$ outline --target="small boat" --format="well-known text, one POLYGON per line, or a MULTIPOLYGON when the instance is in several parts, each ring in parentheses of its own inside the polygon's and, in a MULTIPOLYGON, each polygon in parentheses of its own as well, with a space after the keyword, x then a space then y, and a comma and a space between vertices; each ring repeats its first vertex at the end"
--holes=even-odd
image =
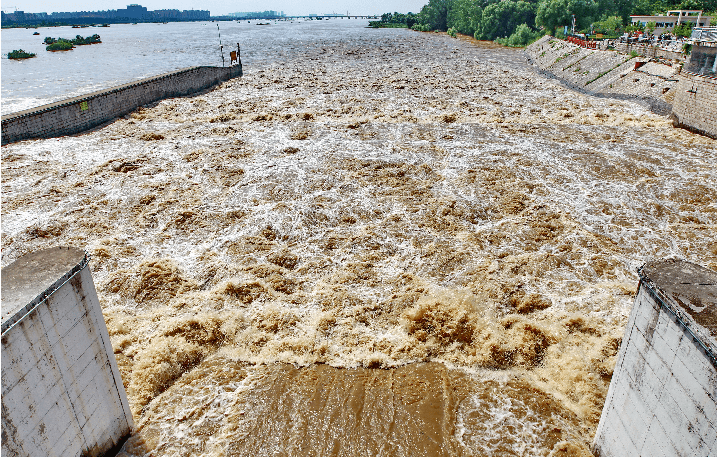
POLYGON ((38 32, 34 32, 33 35, 40 35, 40 33, 38 32))
POLYGON ((255 25, 270 25, 270 23, 258 23, 255 25))

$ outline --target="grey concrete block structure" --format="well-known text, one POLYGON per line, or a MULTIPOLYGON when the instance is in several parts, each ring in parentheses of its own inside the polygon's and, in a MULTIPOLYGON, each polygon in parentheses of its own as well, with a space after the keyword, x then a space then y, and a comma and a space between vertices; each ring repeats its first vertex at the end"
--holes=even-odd
POLYGON ((82 249, 57 247, 29 254, 2 269, 2 456, 100 456, 118 447, 131 432, 133 420, 88 265, 89 259, 82 249))
POLYGON ((650 261, 640 269, 640 282, 637 296, 631 313, 593 445, 595 455, 601 457, 634 456, 654 457, 665 456, 714 457, 717 452, 717 273, 689 262, 676 260, 650 261))
POLYGON ((210 67, 204 66, 190 67, 85 95, 11 114, 2 117, 2 128, 1 145, 29 139, 48 138, 81 133, 131 112, 140 106, 167 98, 188 95, 214 86, 222 82, 243 75, 241 63, 228 67, 210 67))
POLYGON ((717 138, 717 27, 694 29, 691 41, 693 48, 689 59, 682 74, 674 97, 673 116, 674 124, 713 138, 717 138))

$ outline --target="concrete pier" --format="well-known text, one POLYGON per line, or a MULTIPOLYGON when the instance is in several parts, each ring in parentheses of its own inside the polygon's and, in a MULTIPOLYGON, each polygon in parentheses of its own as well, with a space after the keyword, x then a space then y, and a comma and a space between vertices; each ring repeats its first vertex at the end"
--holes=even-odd
POLYGON ((672 456, 711 457, 717 455, 717 273, 689 262, 673 260, 647 262, 640 270, 640 285, 623 340, 604 408, 593 445, 594 454, 599 457, 628 456, 643 457, 672 456))
POLYGON ((168 98, 189 95, 212 87, 222 82, 243 75, 241 60, 238 65, 226 67, 191 67, 167 73, 73 98, 2 116, 1 145, 29 139, 50 138, 81 133, 129 113, 141 106, 168 98))
POLYGON ((133 420, 88 265, 89 259, 83 250, 74 248, 52 248, 24 256, 2 270, 2 456, 100 456, 118 447, 131 432, 133 420))

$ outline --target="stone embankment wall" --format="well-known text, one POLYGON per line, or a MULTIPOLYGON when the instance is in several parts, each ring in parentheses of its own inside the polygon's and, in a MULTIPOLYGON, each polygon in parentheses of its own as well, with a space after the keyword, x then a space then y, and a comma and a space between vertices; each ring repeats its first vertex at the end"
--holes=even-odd
POLYGON ((625 99, 635 99, 647 104, 654 111, 665 115, 671 113, 671 105, 669 101, 669 94, 678 81, 676 76, 680 68, 649 61, 645 58, 625 55, 615 51, 590 50, 549 36, 546 36, 527 47, 526 51, 531 60, 542 70, 558 78, 571 87, 593 94, 625 99), (636 70, 636 62, 641 66, 636 70))
POLYGON ((717 343, 717 273, 688 262, 667 260, 647 263, 640 271, 641 278, 638 293, 631 313, 593 445, 593 451, 597 457, 635 457, 676 456, 709 457, 717 455, 717 343))
POLYGON ((24 256, 2 270, 2 456, 100 456, 118 448, 131 431, 133 420, 88 264, 88 259, 83 250, 74 248, 53 248, 24 256))
POLYGON ((241 65, 226 67, 192 67, 160 75, 78 97, 69 99, 20 112, 2 116, 2 145, 27 139, 54 137, 79 133, 131 112, 140 106, 166 98, 186 95, 209 88, 219 83, 242 75, 241 65))
POLYGON ((672 115, 676 125, 717 139, 717 78, 709 76, 702 76, 685 72, 680 75, 680 80, 674 91, 673 110, 672 115))
POLYGON ((615 50, 621 53, 629 54, 633 51, 644 57, 651 58, 660 58, 679 61, 684 61, 685 57, 681 52, 670 51, 656 46, 652 46, 630 43, 615 43, 614 46, 615 50))

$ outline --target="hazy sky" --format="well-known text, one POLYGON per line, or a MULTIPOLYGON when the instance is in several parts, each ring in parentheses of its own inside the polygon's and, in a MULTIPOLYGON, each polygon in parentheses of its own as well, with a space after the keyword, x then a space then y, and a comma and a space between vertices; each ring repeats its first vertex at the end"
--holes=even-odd
POLYGON ((37 0, 2 0, 2 9, 7 12, 13 11, 15 7, 26 12, 92 11, 125 8, 127 4, 138 3, 150 10, 165 9, 194 9, 209 10, 213 16, 236 12, 259 11, 269 10, 284 11, 287 15, 336 13, 346 13, 363 15, 397 11, 403 13, 410 12, 418 12, 428 0, 339 0, 331 1, 311 0, 301 1, 279 0, 66 0, 62 2, 37 0))

